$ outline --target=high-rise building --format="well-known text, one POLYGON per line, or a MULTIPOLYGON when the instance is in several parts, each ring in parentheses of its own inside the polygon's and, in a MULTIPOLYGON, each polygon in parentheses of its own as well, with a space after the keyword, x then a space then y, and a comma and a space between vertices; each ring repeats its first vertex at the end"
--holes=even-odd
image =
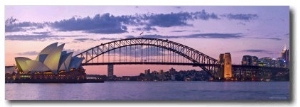
POLYGON ((286 65, 287 68, 289 65, 290 58, 289 57, 289 49, 285 48, 287 47, 285 46, 281 53, 281 58, 285 61, 286 65))
POLYGON ((257 66, 258 64, 258 57, 256 56, 244 55, 241 62, 243 66, 244 65, 257 66))
POLYGON ((251 60, 253 58, 249 55, 244 55, 242 59, 242 63, 241 61, 242 65, 251 65, 251 60))
POLYGON ((253 66, 257 66, 258 64, 258 57, 256 56, 252 56, 251 59, 251 65, 253 66))

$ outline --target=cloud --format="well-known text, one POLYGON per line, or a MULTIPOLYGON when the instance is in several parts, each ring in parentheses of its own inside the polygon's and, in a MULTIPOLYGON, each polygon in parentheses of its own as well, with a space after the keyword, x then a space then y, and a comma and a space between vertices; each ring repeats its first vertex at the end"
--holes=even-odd
POLYGON ((178 38, 181 36, 164 36, 155 34, 153 35, 145 35, 137 36, 140 38, 178 38))
POLYGON ((173 30, 175 31, 170 31, 173 32, 185 32, 187 30, 173 30))
POLYGON ((30 55, 34 56, 32 55, 38 55, 40 53, 36 51, 27 51, 29 52, 17 53, 17 55, 25 55, 32 56, 30 55))
POLYGON ((17 19, 7 19, 5 25, 5 32, 18 32, 22 31, 21 32, 29 30, 41 29, 45 27, 47 25, 43 23, 24 22, 16 22, 17 19))
POLYGON ((224 14, 220 16, 225 17, 230 20, 235 20, 248 21, 256 19, 259 17, 257 14, 233 14, 229 13, 231 14, 224 14))
POLYGON ((283 39, 277 38, 265 38, 268 39, 277 40, 281 40, 283 39))
POLYGON ((234 38, 239 38, 243 37, 241 33, 201 33, 197 34, 192 34, 184 37, 189 38, 221 38, 225 39, 234 38))
MULTIPOLYGON (((86 33, 107 34, 119 34, 128 32, 128 27, 138 27, 142 26, 141 28, 137 28, 134 30, 143 31, 157 31, 157 27, 162 27, 164 28, 182 26, 193 26, 193 23, 188 23, 189 21, 198 20, 218 20, 222 18, 220 17, 226 18, 232 20, 240 20, 247 21, 252 20, 258 18, 258 14, 226 14, 220 15, 213 13, 206 12, 204 9, 199 11, 191 12, 182 12, 162 13, 158 14, 154 13, 139 14, 131 15, 126 15, 116 16, 109 13, 100 14, 96 14, 95 16, 80 17, 74 16, 72 18, 60 20, 53 22, 42 23, 26 22, 17 22, 17 19, 11 18, 7 19, 5 25, 5 32, 15 32, 31 30, 40 29, 44 28, 46 26, 52 29, 64 32, 69 31, 81 31, 86 33)), ((47 33, 46 31, 42 33, 47 33)))
POLYGON ((136 37, 131 35, 127 35, 127 36, 124 37, 126 38, 136 38, 136 37))
POLYGON ((102 15, 98 14, 96 15, 92 18, 88 17, 82 18, 78 18, 72 17, 72 18, 59 21, 57 21, 51 24, 52 27, 57 29, 60 31, 82 31, 90 33, 100 33, 105 34, 122 33, 127 32, 127 28, 123 23, 127 22, 127 20, 122 20, 127 18, 125 17, 123 17, 119 16, 119 17, 111 15, 112 14, 107 13, 102 15))
POLYGON ((60 31, 83 31, 89 33, 113 34, 119 33, 123 33, 128 32, 127 30, 127 26, 131 25, 132 26, 146 26, 142 28, 138 28, 135 30, 144 30, 148 31, 152 30, 154 31, 158 30, 154 26, 160 27, 164 27, 185 26, 191 26, 193 25, 187 23, 188 20, 200 20, 219 19, 219 18, 216 14, 212 13, 208 13, 204 10, 201 11, 195 12, 181 12, 177 13, 157 14, 143 14, 129 15, 115 16, 108 13, 102 14, 103 15, 98 14, 93 17, 94 18, 88 17, 81 18, 75 17, 73 17, 69 19, 66 19, 54 22, 50 24, 52 27, 60 31))
POLYGON ((53 40, 62 40, 65 38, 56 36, 40 35, 7 35, 6 37, 5 35, 5 40, 14 40, 29 41, 38 41, 53 40))
POLYGON ((271 38, 259 37, 255 37, 255 39, 266 39, 275 40, 279 41, 283 39, 280 38, 277 38, 273 37, 275 38, 271 38))
POLYGON ((51 32, 47 31, 43 32, 33 32, 33 34, 42 35, 51 35, 51 32))
POLYGON ((133 36, 128 36, 125 38, 220 38, 224 39, 237 38, 241 38, 243 37, 241 33, 197 33, 199 34, 194 34, 182 36, 164 36, 155 34, 153 35, 143 35, 135 37, 133 36))
POLYGON ((243 50, 239 52, 243 52, 256 53, 262 53, 273 54, 273 52, 267 50, 255 49, 250 49, 246 50, 243 50))
POLYGON ((110 38, 102 37, 104 38, 100 38, 100 40, 118 40, 118 38, 110 38))
POLYGON ((147 26, 140 28, 136 28, 136 30, 141 31, 157 31, 157 29, 153 27, 149 26, 147 26))
POLYGON ((6 18, 5 25, 10 25, 18 21, 17 20, 16 18, 11 17, 7 19, 6 18))
POLYGON ((77 42, 75 43, 79 42, 92 41, 97 41, 91 38, 77 38, 73 40, 75 41, 73 42, 77 42))
POLYGON ((150 21, 146 24, 149 26, 167 27, 180 26, 192 26, 191 24, 187 24, 187 21, 190 20, 204 20, 215 19, 219 19, 219 18, 216 14, 212 13, 208 13, 204 10, 196 12, 181 12, 177 13, 163 14, 152 14, 144 17, 144 19, 148 19, 150 21))

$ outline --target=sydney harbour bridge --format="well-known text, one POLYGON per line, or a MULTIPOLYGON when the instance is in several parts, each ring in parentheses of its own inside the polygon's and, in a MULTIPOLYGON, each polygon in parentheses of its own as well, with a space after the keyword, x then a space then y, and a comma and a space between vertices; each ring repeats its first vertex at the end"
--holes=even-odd
POLYGON ((108 65, 108 69, 113 68, 114 65, 131 65, 140 64, 163 65, 184 65, 189 66, 200 67, 204 71, 208 73, 213 79, 230 79, 244 75, 248 73, 254 76, 266 74, 271 74, 271 76, 279 75, 277 73, 289 73, 289 68, 270 67, 260 66, 238 65, 232 65, 231 60, 230 53, 220 54, 220 58, 216 59, 188 46, 166 39, 150 38, 128 38, 126 39, 116 40, 98 45, 80 53, 74 56, 84 58, 82 64, 83 66, 98 65, 108 65), (222 57, 227 55, 227 57, 222 57))

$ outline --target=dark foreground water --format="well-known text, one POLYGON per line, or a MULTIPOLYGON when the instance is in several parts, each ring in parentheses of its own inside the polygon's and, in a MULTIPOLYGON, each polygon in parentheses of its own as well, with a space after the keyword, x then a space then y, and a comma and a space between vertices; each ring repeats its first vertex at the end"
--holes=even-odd
POLYGON ((47 84, 43 84, 23 83, 19 84, 15 83, 11 83, 5 84, 5 96, 6 100, 215 100, 219 101, 224 100, 242 100, 246 101, 267 100, 290 100, 290 82, 106 82, 104 83, 92 83, 70 84, 59 83, 47 84))

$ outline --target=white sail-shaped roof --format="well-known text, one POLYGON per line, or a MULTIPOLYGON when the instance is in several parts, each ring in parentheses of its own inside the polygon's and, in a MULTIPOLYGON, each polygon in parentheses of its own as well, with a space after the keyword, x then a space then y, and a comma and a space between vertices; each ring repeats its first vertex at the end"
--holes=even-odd
POLYGON ((75 69, 79 68, 84 58, 72 57, 73 52, 69 53, 65 52, 67 51, 62 51, 64 46, 64 44, 60 44, 62 45, 58 46, 57 47, 58 43, 53 43, 44 48, 39 54, 36 59, 37 60, 32 60, 28 58, 22 57, 17 57, 15 58, 17 67, 19 71, 26 73, 30 72, 33 73, 37 71, 42 72, 47 71, 51 71, 55 74, 57 74, 59 70, 64 70, 68 72, 71 68, 75 68, 75 69))
POLYGON ((48 54, 41 54, 38 56, 38 60, 35 60, 43 63, 44 63, 45 59, 47 58, 48 54))
POLYGON ((59 67, 60 69, 58 70, 64 70, 68 72, 69 71, 69 67, 72 57, 73 52, 67 54, 61 53, 65 55, 62 55, 60 60, 59 67))
POLYGON ((24 72, 24 73, 28 73, 29 69, 29 65, 25 62, 28 60, 32 60, 31 59, 24 57, 16 57, 15 59, 17 66, 18 70, 24 72))
POLYGON ((28 70, 32 72, 30 73, 33 73, 37 71, 42 72, 46 71, 50 71, 50 70, 47 66, 42 63, 38 61, 32 60, 26 60, 26 62, 29 66, 28 65, 28 70))
MULTIPOLYGON (((44 48, 39 54, 36 59, 38 61, 43 62, 40 58, 42 54, 49 54, 50 53, 57 48, 58 43, 57 42, 52 44, 51 44, 44 48)), ((43 57, 44 59, 46 58, 44 57, 43 57)))
POLYGON ((53 73, 57 74, 58 70, 59 62, 61 55, 62 50, 64 46, 64 44, 63 44, 59 46, 50 52, 44 62, 45 65, 50 68, 50 69, 53 73))
POLYGON ((72 68, 76 68, 77 69, 80 65, 84 58, 72 57, 70 67, 69 66, 70 70, 72 68))

